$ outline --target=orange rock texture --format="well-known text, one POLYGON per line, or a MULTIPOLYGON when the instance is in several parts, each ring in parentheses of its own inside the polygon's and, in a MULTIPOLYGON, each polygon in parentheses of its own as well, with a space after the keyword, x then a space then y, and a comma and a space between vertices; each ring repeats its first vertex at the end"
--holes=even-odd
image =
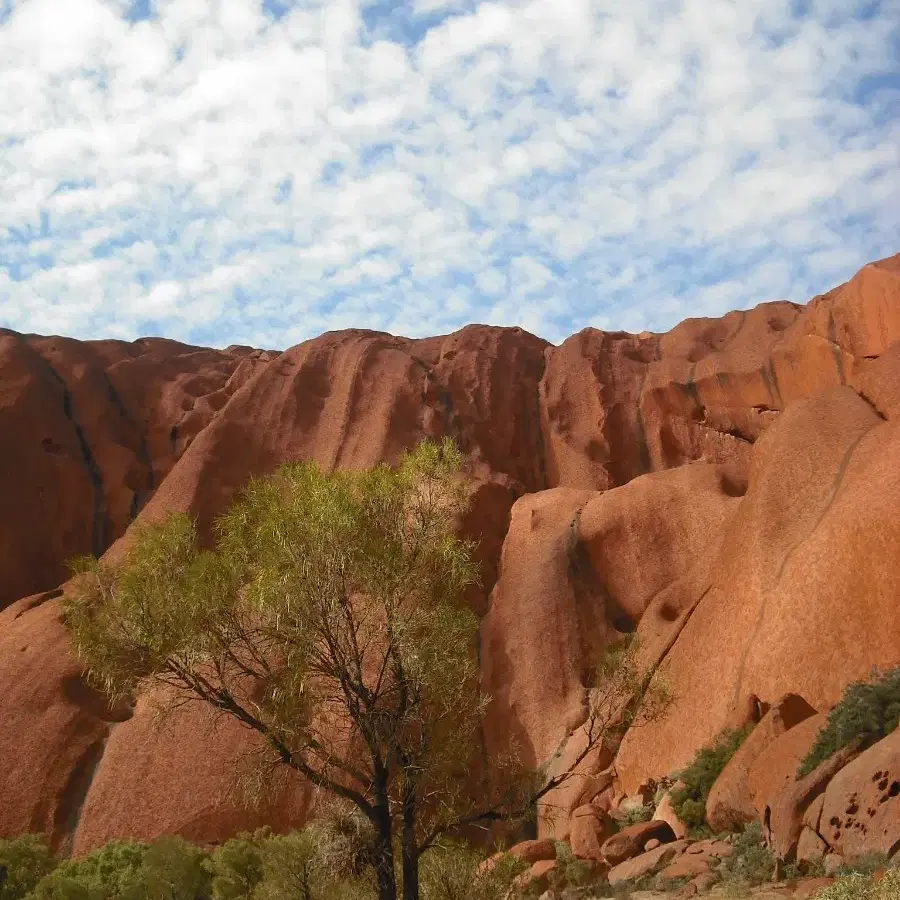
POLYGON ((115 711, 85 685, 58 618, 58 592, 72 555, 121 552, 131 522, 185 510, 197 517, 202 533, 251 475, 268 472, 285 460, 314 459, 328 469, 390 461, 424 437, 453 436, 466 456, 474 504, 461 528, 480 539, 483 588, 469 598, 481 617, 481 658, 485 687, 494 698, 484 730, 489 752, 516 739, 531 762, 543 762, 578 729, 597 656, 619 633, 638 631, 645 660, 669 683, 678 703, 667 720, 626 734, 614 764, 616 791, 630 796, 649 778, 671 773, 755 701, 771 705, 793 692, 821 711, 836 701, 846 683, 900 660, 900 516, 900 255, 865 266, 851 281, 803 306, 778 301, 716 319, 689 319, 664 335, 583 331, 556 347, 519 329, 470 326, 449 336, 412 340, 361 330, 329 333, 279 354, 243 347, 209 350, 157 339, 85 342, 0 331, 0 807, 0 836, 38 830, 80 853, 112 837, 148 838, 171 831, 209 842, 264 820, 280 828, 304 821, 312 801, 304 785, 284 784, 257 811, 244 810, 230 787, 247 737, 222 725, 213 738, 202 710, 189 708, 157 731, 151 703, 115 711))

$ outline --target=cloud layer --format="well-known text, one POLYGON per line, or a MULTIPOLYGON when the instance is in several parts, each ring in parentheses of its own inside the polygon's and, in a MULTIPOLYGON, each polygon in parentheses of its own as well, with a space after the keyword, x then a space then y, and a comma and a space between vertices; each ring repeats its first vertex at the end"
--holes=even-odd
POLYGON ((368 327, 413 336, 445 332, 472 321, 521 326, 554 342, 583 327, 664 330, 686 316, 711 315, 773 299, 803 300, 842 281, 866 261, 900 251, 900 16, 895 2, 679 0, 520 0, 392 0, 376 5, 359 0, 0 0, 0 324, 22 331, 130 338, 151 333, 220 346, 235 342, 280 349, 331 328, 368 327))

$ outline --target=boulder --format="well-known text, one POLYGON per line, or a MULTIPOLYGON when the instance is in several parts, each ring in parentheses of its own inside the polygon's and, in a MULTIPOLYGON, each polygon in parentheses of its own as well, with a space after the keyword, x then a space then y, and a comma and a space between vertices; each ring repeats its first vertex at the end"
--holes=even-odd
POLYGON ((547 885, 550 875, 557 867, 557 860, 541 860, 534 863, 526 874, 524 873, 527 877, 524 882, 529 885, 534 885, 538 890, 547 885))
POLYGON ((756 759, 775 739, 801 722, 815 715, 816 711, 803 698, 789 693, 768 710, 726 765, 711 789, 706 803, 706 819, 709 826, 714 832, 737 831, 745 824, 757 820, 758 816, 751 799, 749 785, 749 771, 756 759))
POLYGON ((687 878, 691 879, 709 872, 710 868, 709 858, 701 855, 694 855, 687 853, 683 853, 675 860, 660 871, 659 876, 664 879, 676 879, 687 878))
POLYGON ((556 846, 554 841, 547 839, 540 840, 526 840, 511 847, 507 852, 511 855, 530 864, 546 860, 553 860, 557 858, 556 846))
POLYGON ((644 851, 648 852, 659 847, 662 843, 657 839, 655 838, 648 841, 644 846, 644 851))
POLYGON ((688 855, 700 857, 706 859, 723 859, 730 856, 733 852, 732 845, 724 840, 714 839, 710 839, 695 842, 689 845, 686 851, 688 855))
MULTIPOLYGON (((807 775, 795 781, 785 784, 764 812, 764 826, 767 836, 767 841, 776 858, 786 860, 795 858, 800 836, 804 827, 803 821, 804 815, 811 804, 826 788, 831 780, 846 764, 854 759, 859 752, 857 744, 851 744, 835 753, 807 775)), ((823 820, 825 811, 823 806, 823 820)))
POLYGON ((849 859, 871 853, 893 854, 900 846, 900 728, 869 748, 847 764, 832 778, 825 791, 819 822, 819 833, 832 850, 849 859))
POLYGON ((804 824, 797 842, 796 857, 798 863, 807 863, 815 859, 823 859, 828 850, 828 846, 816 830, 804 824))
POLYGON ((647 841, 655 838, 664 844, 674 842, 676 838, 671 828, 667 823, 656 820, 636 824, 625 828, 608 838, 602 845, 602 854, 604 858, 610 865, 615 866, 624 861, 640 854, 647 841))
POLYGON ((608 880, 611 885, 615 885, 623 881, 635 880, 655 870, 659 867, 668 863, 682 853, 687 845, 687 841, 678 841, 664 844, 650 851, 639 854, 618 864, 611 868, 608 874, 608 880))
POLYGON ((570 841, 573 855, 580 859, 603 860, 601 848, 605 840, 609 837, 611 830, 609 819, 600 811, 589 804, 578 808, 574 813, 570 822, 570 841))
POLYGON ((678 817, 672 804, 670 792, 667 791, 662 798, 654 813, 654 819, 666 822, 672 829, 677 839, 682 839, 686 837, 687 833, 687 827, 678 817))
POLYGON ((823 713, 807 719, 788 731, 783 733, 769 743, 757 756, 749 766, 747 778, 749 796, 759 821, 765 821, 765 807, 771 808, 777 795, 786 787, 795 783, 797 770, 801 761, 807 754, 812 746, 819 731, 827 722, 827 715, 823 713))

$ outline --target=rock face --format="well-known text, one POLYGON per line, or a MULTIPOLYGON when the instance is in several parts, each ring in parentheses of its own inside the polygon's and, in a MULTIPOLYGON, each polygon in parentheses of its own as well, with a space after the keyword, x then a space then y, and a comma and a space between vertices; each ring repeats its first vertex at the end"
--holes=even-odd
POLYGON ((766 713, 727 764, 710 791, 706 807, 706 820, 713 832, 737 831, 745 824, 758 819, 758 812, 753 806, 749 784, 750 768, 764 751, 781 735, 801 722, 815 715, 816 711, 801 697, 791 694, 783 698, 766 713))
POLYGON ((816 830, 831 851, 849 859, 871 852, 879 852, 891 856, 900 849, 900 731, 894 731, 846 765, 830 782, 826 788, 816 830))
MULTIPOLYGON (((900 661, 900 519, 895 515, 900 492, 900 260, 899 256, 868 265, 847 283, 803 306, 773 302, 717 319, 690 319, 663 335, 581 331, 556 348, 521 330, 471 326, 449 336, 414 341, 366 331, 333 332, 278 354, 238 347, 212 351, 163 340, 81 342, 0 331, 0 609, 0 837, 38 829, 80 852, 108 838, 178 832, 211 841, 258 820, 285 827, 308 816, 311 799, 302 785, 282 785, 253 817, 228 795, 243 737, 225 731, 212 743, 202 710, 184 709, 179 739, 154 729, 152 709, 112 710, 84 684, 59 620, 57 588, 66 580, 65 560, 80 553, 121 553, 130 523, 184 510, 196 517, 203 534, 250 475, 266 473, 285 460, 312 459, 329 469, 390 461, 424 437, 453 436, 466 456, 473 507, 461 529, 479 537, 483 587, 469 598, 482 619, 480 652, 485 686, 494 699, 484 731, 488 751, 518 742, 525 759, 541 763, 559 748, 572 754, 599 652, 620 634, 637 631, 645 660, 669 685, 679 703, 667 720, 626 734, 615 760, 615 779, 585 800, 584 786, 610 770, 610 758, 592 759, 577 790, 560 803, 568 812, 609 795, 632 795, 648 779, 673 772, 746 709, 751 697, 766 705, 795 692, 820 711, 835 703, 846 683, 900 661)), ((808 724, 802 722, 772 742, 772 747, 808 724)))

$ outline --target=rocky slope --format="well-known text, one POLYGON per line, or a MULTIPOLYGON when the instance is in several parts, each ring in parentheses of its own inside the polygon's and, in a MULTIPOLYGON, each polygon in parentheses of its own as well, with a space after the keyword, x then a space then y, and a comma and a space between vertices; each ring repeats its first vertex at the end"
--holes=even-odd
POLYGON ((258 820, 285 826, 303 820, 312 799, 302 785, 287 782, 256 812, 238 809, 231 786, 246 735, 191 709, 156 729, 153 708, 111 709, 84 683, 57 616, 65 560, 80 553, 119 553, 132 520, 188 510, 206 527, 251 474, 267 472, 286 459, 311 458, 326 467, 358 467, 393 458, 424 436, 453 435, 467 456, 475 501, 465 529, 480 537, 484 588, 470 598, 482 617, 481 654, 485 685, 495 698, 485 733, 489 751, 516 736, 536 762, 547 757, 579 723, 585 687, 600 647, 621 632, 638 630, 647 658, 670 682, 679 705, 666 722, 627 735, 615 762, 615 792, 630 794, 647 778, 675 770, 722 727, 793 691, 821 712, 836 701, 846 683, 900 659, 900 255, 866 266, 849 282, 803 306, 774 302, 718 319, 689 319, 664 335, 583 331, 556 347, 520 330, 471 326, 448 336, 413 341, 365 331, 332 332, 279 354, 237 347, 218 352, 162 340, 81 342, 0 331, 0 822, 0 836, 38 830, 79 851, 112 837, 179 831, 195 839, 215 839, 258 820))

